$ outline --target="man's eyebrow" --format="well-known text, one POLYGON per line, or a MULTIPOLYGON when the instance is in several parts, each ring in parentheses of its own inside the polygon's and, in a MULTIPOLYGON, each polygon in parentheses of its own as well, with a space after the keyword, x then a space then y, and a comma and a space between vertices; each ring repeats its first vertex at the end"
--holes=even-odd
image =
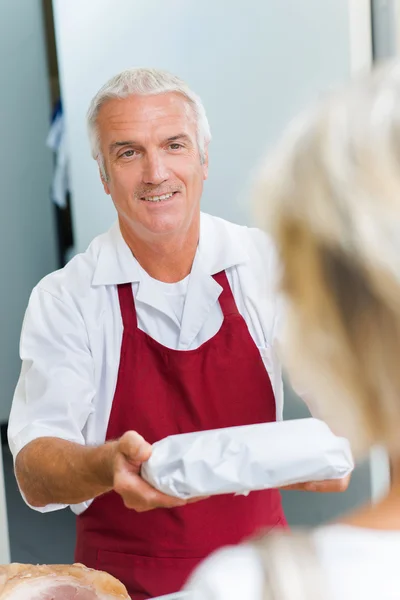
POLYGON ((111 152, 115 150, 120 147, 127 146, 137 146, 137 143, 133 140, 124 140, 120 141, 116 141, 114 142, 109 145, 109 149, 111 152))
MULTIPOLYGON (((109 145, 109 151, 112 152, 116 150, 120 147, 128 146, 132 146, 139 147, 139 144, 133 140, 123 140, 119 141, 115 141, 109 145)), ((179 133, 179 134, 166 138, 165 142, 173 142, 178 140, 191 141, 191 138, 187 134, 183 133, 179 133)))
POLYGON ((191 141, 190 137, 186 134, 185 133, 181 133, 167 138, 166 140, 167 142, 171 142, 179 140, 191 141))

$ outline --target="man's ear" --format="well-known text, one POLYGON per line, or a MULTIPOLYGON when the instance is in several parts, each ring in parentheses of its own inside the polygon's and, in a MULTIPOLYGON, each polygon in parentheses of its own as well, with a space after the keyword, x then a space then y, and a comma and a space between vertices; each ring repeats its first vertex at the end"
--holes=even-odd
POLYGON ((104 190, 107 195, 110 195, 110 190, 107 182, 105 178, 104 171, 98 160, 98 165, 99 173, 104 190))
POLYGON ((209 162, 208 151, 208 146, 209 145, 205 146, 204 153, 203 170, 203 174, 204 180, 207 180, 208 178, 208 166, 209 162))

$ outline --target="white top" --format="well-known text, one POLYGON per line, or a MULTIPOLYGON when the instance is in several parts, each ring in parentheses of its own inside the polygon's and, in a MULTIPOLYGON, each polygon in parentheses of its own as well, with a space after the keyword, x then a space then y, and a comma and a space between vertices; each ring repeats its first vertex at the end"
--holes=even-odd
MULTIPOLYGON (((381 531, 364 529, 341 525, 318 528, 314 534, 319 562, 326 584, 323 600, 399 600, 400 572, 398 565, 400 550, 400 531, 381 531)), ((204 562, 196 571, 189 585, 189 600, 263 600, 263 571, 256 550, 249 546, 238 546, 219 551, 204 562)))
MULTIPOLYGON (((272 242, 259 230, 236 225, 202 213, 199 245, 190 277, 174 285, 158 282, 148 276, 135 259, 116 225, 108 232, 94 239, 86 252, 75 257, 62 269, 45 277, 33 290, 23 324, 20 348, 22 368, 13 402, 9 424, 9 442, 14 457, 26 444, 40 436, 55 436, 82 444, 100 444, 104 442, 118 373, 122 335, 122 323, 116 284, 132 282, 139 328, 165 346, 183 351, 196 348, 216 334, 222 323, 223 317, 218 300, 222 288, 211 276, 225 269, 239 311, 243 315, 269 374, 276 398, 277 418, 282 419, 283 397, 281 366, 276 353, 276 344, 280 303, 275 291, 277 264, 272 242)), ((81 513, 90 503, 71 506, 75 513, 81 513)), ((39 510, 43 512, 64 507, 60 505, 51 505, 39 510)))

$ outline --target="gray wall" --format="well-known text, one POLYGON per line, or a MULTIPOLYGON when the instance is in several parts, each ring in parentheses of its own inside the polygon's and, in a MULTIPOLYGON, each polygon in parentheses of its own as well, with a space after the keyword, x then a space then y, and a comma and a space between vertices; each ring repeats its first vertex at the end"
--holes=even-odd
POLYGON ((31 290, 41 277, 56 267, 56 254, 52 207, 49 200, 52 156, 45 146, 50 114, 44 37, 42 27, 41 0, 0 0, 0 79, 1 83, 0 104, 0 204, 1 208, 0 231, 0 389, 0 423, 7 419, 14 389, 19 371, 18 343, 23 316, 31 290))
POLYGON ((373 41, 373 47, 374 59, 378 61, 392 57, 400 51, 399 43, 400 41, 400 4, 398 0, 371 0, 371 5, 373 41))
POLYGON ((93 2, 54 0, 57 43, 61 84, 66 114, 70 148, 76 251, 84 250, 93 237, 109 227, 115 217, 114 207, 102 190, 95 163, 91 158, 85 127, 85 114, 91 98, 107 79, 124 68, 139 66, 159 66, 181 75, 203 98, 214 137, 210 149, 210 175, 203 198, 203 210, 240 223, 252 220, 247 191, 252 168, 267 146, 273 142, 289 118, 320 91, 348 77, 350 70, 348 0, 233 0, 118 0, 118 11, 113 0, 97 0, 93 2))

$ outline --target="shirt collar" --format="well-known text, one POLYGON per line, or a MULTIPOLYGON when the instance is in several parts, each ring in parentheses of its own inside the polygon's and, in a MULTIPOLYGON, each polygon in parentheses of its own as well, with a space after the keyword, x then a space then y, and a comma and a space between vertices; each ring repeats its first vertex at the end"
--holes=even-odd
POLYGON ((244 246, 244 237, 240 236, 240 232, 243 228, 219 218, 210 215, 206 213, 201 213, 200 230, 200 236, 198 250, 199 260, 204 271, 210 275, 213 275, 231 267, 238 265, 247 261, 249 257, 247 251, 244 246))
MULTIPOLYGON (((201 212, 200 229, 200 236, 197 257, 203 271, 211 276, 230 267, 246 262, 248 255, 240 240, 240 236, 235 236, 238 226, 232 225, 223 220, 201 212)), ((122 236, 117 222, 102 238, 97 261, 92 282, 93 286, 106 285, 118 285, 118 284, 139 282, 141 278, 140 267, 122 236)))

